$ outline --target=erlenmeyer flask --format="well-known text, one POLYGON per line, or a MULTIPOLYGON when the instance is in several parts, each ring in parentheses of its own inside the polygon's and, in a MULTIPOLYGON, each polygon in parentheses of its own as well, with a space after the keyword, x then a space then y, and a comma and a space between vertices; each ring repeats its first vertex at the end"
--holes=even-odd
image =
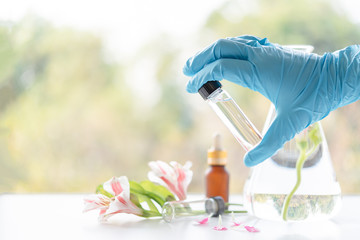
MULTIPOLYGON (((320 122, 316 122, 307 128, 285 144, 276 154, 262 163, 252 168, 248 178, 244 187, 244 203, 249 213, 263 219, 293 221, 327 219, 335 215, 339 210, 341 206, 341 189, 334 172, 327 144, 320 122), (297 176, 301 176, 300 182, 297 176)), ((264 128, 263 133, 265 133, 276 115, 275 108, 271 105, 264 128)))
MULTIPOLYGON (((333 169, 327 144, 320 122, 317 122, 310 126, 302 132, 296 135, 295 138, 289 141, 273 156, 261 164, 252 168, 251 172, 244 188, 244 197, 245 205, 249 213, 263 219, 276 220, 296 221, 303 220, 314 220, 327 219, 333 216, 339 211, 341 204, 341 190, 333 169), (297 164, 301 159, 301 151, 307 152, 306 153, 301 172, 301 181, 291 198, 288 197, 297 183, 297 164), (299 150, 299 144, 303 144, 304 148, 299 150)), ((274 107, 271 107, 268 119, 273 118, 275 112, 274 107)), ((272 121, 268 120, 264 130, 266 130, 272 121)))

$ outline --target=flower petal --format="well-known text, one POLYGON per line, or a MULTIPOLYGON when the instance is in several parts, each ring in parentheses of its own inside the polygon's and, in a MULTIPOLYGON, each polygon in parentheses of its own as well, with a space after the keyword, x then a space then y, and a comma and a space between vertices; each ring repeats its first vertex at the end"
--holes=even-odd
POLYGON ((164 162, 160 161, 153 161, 149 163, 151 170, 148 174, 149 179, 154 182, 159 183, 167 188, 181 200, 186 199, 186 191, 189 184, 192 178, 192 172, 189 168, 192 166, 191 162, 187 162, 184 166, 174 161, 170 162, 170 165, 164 162))
POLYGON ((227 228, 222 226, 222 217, 220 214, 218 217, 218 225, 213 228, 215 230, 219 231, 223 231, 228 230, 227 228))
POLYGON ((163 186, 167 187, 167 186, 162 179, 157 176, 159 175, 156 175, 153 171, 149 171, 151 172, 148 172, 148 179, 152 182, 157 183, 163 186))
POLYGON ((159 177, 164 175, 173 176, 175 175, 173 168, 166 163, 158 160, 159 161, 153 161, 149 162, 149 166, 154 173, 159 177))
POLYGON ((124 192, 114 198, 116 199, 111 203, 107 212, 106 211, 106 215, 110 214, 121 213, 125 213, 139 215, 141 216, 142 214, 142 210, 139 208, 133 203, 131 201, 128 197, 127 199, 125 192, 124 192))
POLYGON ((234 222, 233 221, 233 225, 230 227, 235 227, 243 225, 241 224, 243 223, 234 222))
POLYGON ((259 229, 256 228, 252 226, 249 226, 245 225, 244 228, 249 232, 260 232, 259 229))
POLYGON ((221 226, 216 226, 212 229, 219 231, 224 231, 229 230, 225 227, 221 226))
POLYGON ((106 209, 109 207, 110 203, 110 199, 107 197, 103 195, 99 194, 94 194, 89 196, 84 199, 85 207, 82 212, 86 212, 97 209, 103 210, 101 209, 106 209))
POLYGON ((101 222, 105 222, 112 216, 116 214, 117 213, 107 214, 106 215, 106 211, 104 212, 100 212, 100 214, 98 218, 98 221, 101 222))
POLYGON ((172 176, 166 175, 156 175, 156 172, 151 171, 148 173, 148 177, 150 181, 154 182, 166 187, 167 188, 174 194, 178 196, 179 195, 183 196, 182 195, 184 194, 179 193, 176 185, 176 181, 173 180, 175 179, 170 177, 172 176))
POLYGON ((178 196, 181 200, 186 198, 186 191, 188 186, 191 181, 192 177, 192 171, 188 169, 190 168, 192 164, 189 161, 183 166, 178 163, 174 161, 173 161, 169 164, 172 165, 174 168, 174 170, 176 174, 177 188, 178 192, 180 193, 178 196))
POLYGON ((129 182, 127 177, 126 176, 122 176, 118 178, 116 177, 114 177, 103 184, 103 186, 104 190, 110 193, 115 196, 119 195, 120 193, 124 192, 128 193, 129 191, 129 182))
POLYGON ((202 225, 206 225, 208 223, 209 219, 208 217, 205 218, 196 222, 197 224, 202 225))
POLYGON ((113 177, 112 181, 110 182, 112 190, 114 191, 115 195, 119 195, 123 190, 121 186, 120 182, 117 178, 113 177))

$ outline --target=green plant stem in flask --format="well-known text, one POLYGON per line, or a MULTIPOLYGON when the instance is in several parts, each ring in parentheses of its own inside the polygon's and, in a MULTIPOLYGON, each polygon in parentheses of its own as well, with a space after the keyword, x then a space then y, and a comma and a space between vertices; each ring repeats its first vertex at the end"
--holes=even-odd
MULTIPOLYGON (((325 137, 320 123, 316 122, 298 134, 273 156, 261 164, 253 168, 245 185, 244 191, 245 205, 249 213, 263 219, 285 221, 321 220, 330 218, 338 212, 341 206, 341 191, 340 186, 336 179, 332 165, 325 137)), ((275 109, 272 107, 269 113, 267 122, 264 129, 266 131, 275 115, 275 109)))

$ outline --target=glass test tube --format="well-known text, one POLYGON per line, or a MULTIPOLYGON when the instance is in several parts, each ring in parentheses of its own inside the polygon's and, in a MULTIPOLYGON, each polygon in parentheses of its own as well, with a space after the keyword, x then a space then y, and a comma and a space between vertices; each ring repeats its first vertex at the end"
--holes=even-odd
POLYGON ((202 86, 199 90, 200 95, 202 96, 232 133, 237 140, 244 149, 248 151, 254 146, 258 144, 262 139, 262 138, 259 132, 242 111, 232 98, 226 91, 221 88, 222 86, 220 82, 216 81, 209 81, 202 86))
POLYGON ((223 199, 219 196, 215 197, 199 200, 189 201, 188 200, 180 201, 173 201, 165 203, 162 209, 162 217, 167 223, 179 218, 201 215, 204 215, 213 217, 217 217, 225 211, 225 204, 223 199))

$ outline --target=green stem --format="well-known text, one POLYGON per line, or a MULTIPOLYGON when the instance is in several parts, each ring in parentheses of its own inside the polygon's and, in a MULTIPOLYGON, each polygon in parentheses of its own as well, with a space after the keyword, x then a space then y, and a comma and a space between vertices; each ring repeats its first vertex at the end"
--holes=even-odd
POLYGON ((141 217, 149 218, 154 217, 159 217, 163 215, 158 212, 153 211, 149 210, 144 210, 143 208, 143 215, 142 213, 141 217))
POLYGON ((243 204, 229 203, 225 203, 225 206, 243 206, 243 204))
POLYGON ((297 190, 301 183, 301 172, 304 164, 307 158, 315 151, 317 146, 313 146, 311 150, 307 153, 305 148, 300 149, 300 155, 296 163, 296 172, 297 178, 296 183, 292 190, 291 191, 286 197, 284 201, 284 204, 282 213, 282 217, 284 221, 287 221, 288 210, 290 203, 291 200, 293 196, 297 190))
POLYGON ((236 213, 247 213, 247 211, 246 210, 242 210, 236 211, 225 210, 224 213, 233 213, 231 212, 236 213))

